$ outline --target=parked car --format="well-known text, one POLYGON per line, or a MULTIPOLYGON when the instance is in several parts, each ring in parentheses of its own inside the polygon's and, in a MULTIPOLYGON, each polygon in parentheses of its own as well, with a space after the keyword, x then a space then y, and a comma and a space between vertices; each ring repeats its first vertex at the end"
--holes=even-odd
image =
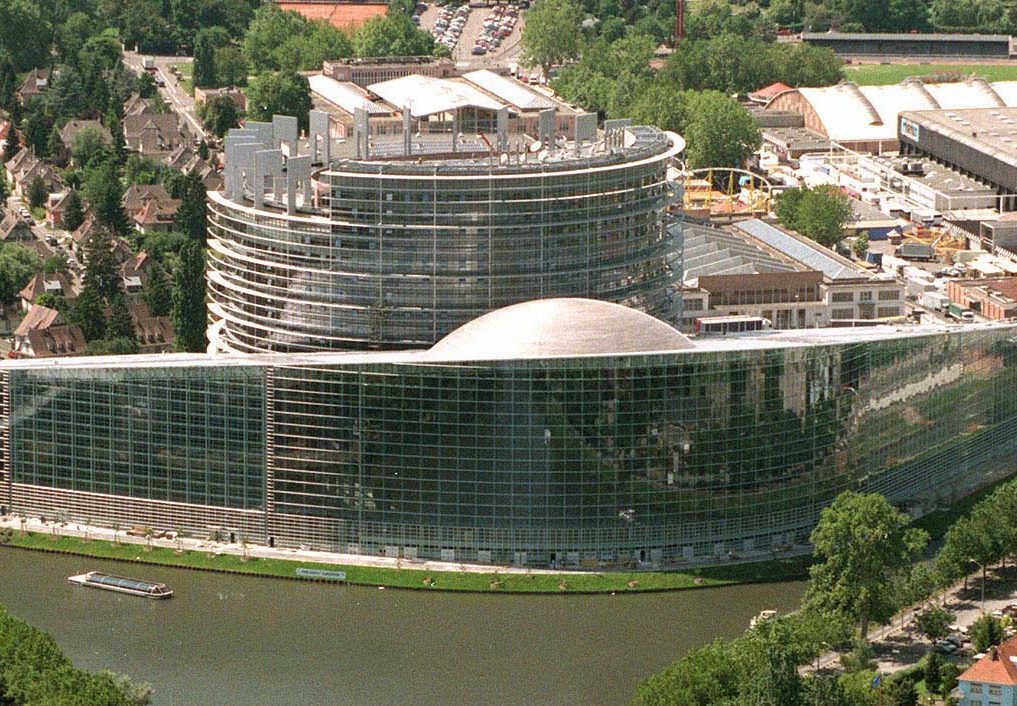
POLYGON ((959 648, 952 642, 944 639, 936 641, 934 647, 937 652, 946 655, 952 654, 959 648))

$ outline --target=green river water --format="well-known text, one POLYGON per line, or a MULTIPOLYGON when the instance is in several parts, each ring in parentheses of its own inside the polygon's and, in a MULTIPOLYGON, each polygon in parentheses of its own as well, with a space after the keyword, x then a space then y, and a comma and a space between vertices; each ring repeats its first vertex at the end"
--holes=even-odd
POLYGON ((322 585, 113 562, 8 549, 0 551, 0 602, 14 615, 52 633, 63 650, 80 667, 120 671, 155 686, 155 706, 301 706, 309 704, 377 705, 468 704, 519 706, 625 704, 637 683, 691 648, 718 638, 738 635, 762 608, 788 610, 798 606, 804 584, 793 582, 638 595, 568 596, 471 595, 322 585), (165 602, 72 586, 66 577, 89 570, 100 570, 168 584, 176 594, 165 602))

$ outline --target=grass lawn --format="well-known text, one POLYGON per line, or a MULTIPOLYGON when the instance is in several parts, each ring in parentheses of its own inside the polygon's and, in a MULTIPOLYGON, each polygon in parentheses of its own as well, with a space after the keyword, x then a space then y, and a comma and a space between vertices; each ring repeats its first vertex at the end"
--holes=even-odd
POLYGON ((193 96, 194 92, 193 79, 193 62, 182 62, 172 65, 171 68, 174 67, 180 72, 180 81, 181 85, 188 94, 193 96))
POLYGON ((601 593, 673 590, 725 585, 755 581, 772 581, 800 578, 805 574, 806 558, 702 569, 696 572, 635 572, 572 574, 567 575, 440 572, 420 570, 333 565, 273 559, 244 559, 235 555, 215 555, 191 550, 180 554, 171 549, 155 548, 149 551, 143 545, 125 544, 28 532, 25 536, 15 530, 7 546, 58 552, 109 559, 276 577, 295 578, 295 568, 302 567, 345 571, 350 584, 401 588, 461 591, 517 593, 601 593))
POLYGON ((937 74, 952 73, 966 76, 975 75, 990 81, 1017 80, 1017 62, 1013 65, 1005 64, 992 64, 988 65, 972 64, 878 64, 848 65, 843 68, 846 78, 860 85, 884 85, 898 83, 909 77, 922 77, 937 74))

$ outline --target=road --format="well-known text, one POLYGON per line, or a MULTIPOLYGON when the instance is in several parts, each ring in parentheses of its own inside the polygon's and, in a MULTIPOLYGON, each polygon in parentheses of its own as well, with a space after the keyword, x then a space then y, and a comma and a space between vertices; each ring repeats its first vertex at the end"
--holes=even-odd
MULTIPOLYGON (((189 63, 193 60, 189 57, 165 56, 153 56, 156 68, 155 77, 163 80, 164 86, 158 89, 172 110, 182 119, 193 136, 199 138, 204 136, 204 128, 196 115, 193 97, 187 93, 183 86, 170 71, 170 67, 175 64, 189 63)), ((135 52, 124 51, 124 63, 133 71, 139 75, 144 72, 143 61, 143 56, 135 52)))

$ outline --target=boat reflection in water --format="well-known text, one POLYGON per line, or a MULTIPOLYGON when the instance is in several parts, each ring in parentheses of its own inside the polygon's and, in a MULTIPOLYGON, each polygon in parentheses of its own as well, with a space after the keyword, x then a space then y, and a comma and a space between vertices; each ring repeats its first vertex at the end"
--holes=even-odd
POLYGON ((151 598, 169 598, 173 592, 165 584, 146 582, 129 578, 115 576, 93 571, 80 575, 71 576, 67 579, 75 584, 151 598))

